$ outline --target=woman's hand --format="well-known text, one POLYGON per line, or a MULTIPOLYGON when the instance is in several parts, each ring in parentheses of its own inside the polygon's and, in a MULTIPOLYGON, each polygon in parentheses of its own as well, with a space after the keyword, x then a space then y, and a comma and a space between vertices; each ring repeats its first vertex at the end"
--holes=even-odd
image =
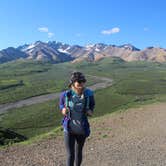
POLYGON ((92 110, 87 110, 87 114, 88 116, 92 116, 93 114, 92 110))
POLYGON ((65 117, 67 115, 68 109, 67 108, 63 108, 62 111, 62 113, 65 117))

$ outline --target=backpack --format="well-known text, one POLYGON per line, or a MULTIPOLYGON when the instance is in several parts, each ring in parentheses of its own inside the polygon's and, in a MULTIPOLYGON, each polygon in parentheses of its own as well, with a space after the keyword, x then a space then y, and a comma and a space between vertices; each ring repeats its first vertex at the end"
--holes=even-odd
POLYGON ((85 132, 87 124, 87 119, 86 110, 90 109, 89 108, 89 97, 84 93, 86 92, 84 89, 84 92, 82 96, 82 98, 77 98, 79 97, 75 95, 75 96, 76 97, 72 96, 72 90, 68 90, 66 93, 65 104, 66 102, 66 107, 67 107, 69 111, 67 115, 69 120, 68 123, 68 128, 70 133, 77 135, 83 135, 87 134, 85 132), (71 108, 73 109, 70 109, 71 108))

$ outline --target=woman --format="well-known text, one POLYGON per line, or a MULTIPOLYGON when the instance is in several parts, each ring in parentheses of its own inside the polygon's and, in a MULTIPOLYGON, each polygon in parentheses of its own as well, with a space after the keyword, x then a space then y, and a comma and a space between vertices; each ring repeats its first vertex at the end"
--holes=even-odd
POLYGON ((62 114, 64 116, 62 124, 63 124, 64 132, 64 137, 65 145, 67 153, 67 166, 74 166, 74 162, 75 160, 76 166, 80 166, 82 161, 82 152, 84 144, 86 139, 90 134, 90 128, 87 116, 92 116, 95 104, 94 98, 93 91, 85 87, 86 79, 84 75, 80 72, 73 72, 71 76, 69 85, 69 89, 61 93, 60 98, 59 106, 62 114))

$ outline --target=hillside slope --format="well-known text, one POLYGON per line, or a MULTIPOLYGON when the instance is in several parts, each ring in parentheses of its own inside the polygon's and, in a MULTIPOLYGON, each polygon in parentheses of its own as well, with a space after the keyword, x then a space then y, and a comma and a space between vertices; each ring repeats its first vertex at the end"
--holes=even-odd
MULTIPOLYGON (((166 166, 166 139, 165 141, 166 133, 165 127, 166 123, 166 103, 156 103, 148 105, 142 106, 138 108, 132 108, 127 111, 121 111, 98 118, 94 119, 91 119, 91 128, 92 130, 91 137, 87 139, 84 149, 84 157, 83 166, 122 166, 120 165, 126 166, 133 165, 131 166, 140 165, 150 166, 154 165, 161 166, 166 166)), ((30 145, 19 145, 0 150, 0 165, 3 166, 13 165, 14 166, 33 166, 31 165, 40 166, 61 166, 65 165, 65 152, 62 133, 60 136, 54 137, 49 138, 30 145)))

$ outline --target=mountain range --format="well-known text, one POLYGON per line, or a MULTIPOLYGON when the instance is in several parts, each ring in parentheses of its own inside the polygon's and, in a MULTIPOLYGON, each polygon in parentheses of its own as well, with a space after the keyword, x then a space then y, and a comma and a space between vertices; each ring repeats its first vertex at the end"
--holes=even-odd
POLYGON ((97 61, 106 57, 117 57, 123 60, 128 62, 133 61, 145 61, 162 62, 166 62, 166 49, 158 47, 148 47, 142 50, 137 48, 134 46, 130 44, 126 44, 118 46, 114 45, 110 45, 101 43, 86 45, 87 46, 73 45, 65 44, 60 42, 52 41, 46 42, 38 41, 34 42, 36 43, 22 45, 16 48, 12 47, 7 48, 0 51, 0 63, 3 63, 15 60, 22 59, 29 59, 39 61, 55 63, 70 61, 73 63, 79 62, 84 60, 92 62, 97 61))

